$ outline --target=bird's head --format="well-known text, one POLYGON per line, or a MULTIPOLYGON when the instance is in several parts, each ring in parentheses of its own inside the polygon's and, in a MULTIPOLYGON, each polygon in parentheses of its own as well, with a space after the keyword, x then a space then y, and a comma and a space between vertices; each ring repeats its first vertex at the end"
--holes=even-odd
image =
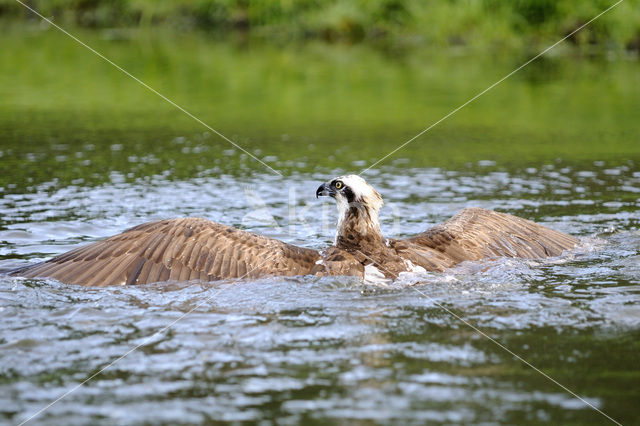
POLYGON ((382 198, 378 192, 362 178, 356 175, 345 175, 330 180, 319 186, 316 192, 316 197, 321 196, 330 196, 336 200, 339 213, 338 224, 338 234, 346 231, 346 227, 352 228, 363 235, 373 231, 379 234, 380 232, 378 217, 378 213, 383 204, 382 198))
POLYGON ((330 180, 320 185, 316 192, 316 197, 321 196, 329 196, 334 198, 338 204, 344 204, 354 206, 364 205, 367 207, 378 211, 383 204, 382 198, 378 192, 360 176, 356 175, 345 175, 330 180))

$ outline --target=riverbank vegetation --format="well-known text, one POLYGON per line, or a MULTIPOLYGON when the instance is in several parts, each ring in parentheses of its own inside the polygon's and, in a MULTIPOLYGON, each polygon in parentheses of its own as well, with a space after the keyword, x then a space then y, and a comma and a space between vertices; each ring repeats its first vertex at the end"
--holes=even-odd
MULTIPOLYGON (((257 1, 235 0, 31 0, 29 5, 59 23, 84 27, 131 29, 162 26, 185 31, 202 30, 219 37, 241 34, 281 43, 294 41, 321 40, 332 43, 360 43, 364 42, 443 47, 538 49, 570 33, 613 4, 614 0, 587 0, 579 2, 564 0, 456 0, 433 2, 402 0, 261 0, 257 1)), ((640 49, 640 8, 637 0, 626 0, 570 38, 568 42, 580 49, 624 50, 637 53, 640 49)), ((4 21, 28 21, 39 22, 39 18, 14 0, 0 0, 0 18, 4 21)))

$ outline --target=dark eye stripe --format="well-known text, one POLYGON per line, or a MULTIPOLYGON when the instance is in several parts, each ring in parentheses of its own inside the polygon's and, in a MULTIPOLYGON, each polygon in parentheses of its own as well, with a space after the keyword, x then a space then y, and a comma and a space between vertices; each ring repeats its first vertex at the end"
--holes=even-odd
POLYGON ((343 193, 349 203, 355 202, 354 201, 355 195, 352 190, 348 187, 344 187, 343 193))

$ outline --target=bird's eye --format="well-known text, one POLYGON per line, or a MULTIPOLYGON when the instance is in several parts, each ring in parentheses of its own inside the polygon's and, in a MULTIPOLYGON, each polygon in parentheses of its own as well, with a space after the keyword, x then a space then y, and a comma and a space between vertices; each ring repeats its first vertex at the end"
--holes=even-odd
POLYGON ((334 186, 335 186, 335 188, 339 190, 340 189, 342 189, 344 185, 343 184, 341 181, 337 181, 334 186))

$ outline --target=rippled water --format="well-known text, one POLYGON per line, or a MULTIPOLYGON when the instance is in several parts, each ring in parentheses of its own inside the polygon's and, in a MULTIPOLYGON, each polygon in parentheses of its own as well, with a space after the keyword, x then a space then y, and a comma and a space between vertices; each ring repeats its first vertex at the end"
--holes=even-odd
MULTIPOLYGON (((415 276, 387 287, 368 286, 351 277, 302 277, 204 283, 179 283, 121 288, 86 288, 50 281, 0 277, 0 317, 3 325, 0 341, 0 414, 6 422, 20 422, 107 366, 103 372, 40 414, 37 420, 48 424, 237 421, 277 420, 281 423, 323 422, 400 423, 605 423, 608 419, 489 340, 490 336, 611 417, 627 425, 639 421, 640 261, 639 201, 640 176, 636 163, 549 164, 535 169, 509 169, 486 161, 459 170, 384 168, 366 175, 387 201, 381 219, 386 235, 409 236, 446 219, 463 207, 480 206, 516 214, 581 237, 581 247, 564 258, 541 262, 514 259, 460 266, 448 272, 415 276), (482 336, 465 321, 487 334, 482 336)), ((332 242, 335 223, 334 205, 314 198, 315 187, 332 175, 302 173, 284 178, 267 174, 246 178, 203 174, 198 178, 174 181, 161 176, 130 182, 113 173, 110 182, 95 187, 42 184, 23 194, 6 194, 0 201, 0 269, 7 269, 49 257, 148 220, 179 216, 200 216, 309 247, 321 248, 332 242)))

